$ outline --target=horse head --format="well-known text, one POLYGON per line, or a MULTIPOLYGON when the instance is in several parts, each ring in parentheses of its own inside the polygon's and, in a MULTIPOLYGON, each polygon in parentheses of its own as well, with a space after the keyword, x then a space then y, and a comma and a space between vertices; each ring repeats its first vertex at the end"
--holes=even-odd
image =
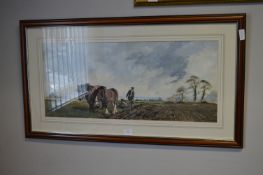
POLYGON ((90 108, 90 109, 94 109, 94 105, 96 101, 96 97, 99 101, 101 100, 103 107, 105 104, 105 102, 104 102, 106 98, 105 99, 105 95, 106 87, 102 86, 90 86, 92 85, 88 86, 87 87, 89 93, 86 95, 86 99, 89 104, 90 108))

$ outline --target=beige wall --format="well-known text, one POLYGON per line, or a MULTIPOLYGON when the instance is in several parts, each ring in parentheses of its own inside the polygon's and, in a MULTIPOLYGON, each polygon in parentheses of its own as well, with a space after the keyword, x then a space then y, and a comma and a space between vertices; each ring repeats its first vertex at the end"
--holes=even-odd
POLYGON ((263 127, 262 105, 263 101, 263 67, 263 4, 243 5, 207 5, 172 7, 141 7, 133 8, 133 0, 47 0, 43 1, 39 0, 1 0, 0 5, 0 118, 0 175, 105 175, 228 175, 263 175, 263 143, 262 139, 263 127), (19 37, 19 19, 26 19, 78 18, 87 17, 139 16, 150 15, 202 14, 210 14, 213 13, 247 13, 247 32, 246 77, 244 149, 240 150, 230 149, 185 147, 160 146, 102 143, 77 142, 25 139, 24 135, 22 91, 19 37))

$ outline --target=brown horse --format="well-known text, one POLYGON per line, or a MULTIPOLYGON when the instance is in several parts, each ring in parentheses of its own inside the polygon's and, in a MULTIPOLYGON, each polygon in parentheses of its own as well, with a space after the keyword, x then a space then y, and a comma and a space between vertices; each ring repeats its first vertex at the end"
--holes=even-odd
POLYGON ((93 111, 95 106, 95 104, 97 100, 97 96, 98 92, 102 91, 106 88, 103 86, 94 86, 87 84, 87 90, 86 88, 87 92, 85 94, 85 98, 89 105, 90 110, 93 111))
POLYGON ((87 88, 87 93, 85 96, 86 99, 89 104, 91 110, 94 110, 94 107, 97 106, 102 107, 100 108, 105 108, 105 113, 108 114, 109 114, 108 108, 113 108, 112 113, 115 114, 117 113, 117 108, 118 94, 117 90, 113 88, 107 89, 106 87, 102 86, 96 86, 88 85, 87 88))
POLYGON ((104 88, 100 88, 98 89, 97 98, 97 102, 101 103, 100 107, 105 108, 105 113, 108 114, 109 114, 108 108, 114 109, 112 111, 113 114, 116 114, 117 112, 117 108, 118 94, 117 90, 113 88, 108 89, 104 88))

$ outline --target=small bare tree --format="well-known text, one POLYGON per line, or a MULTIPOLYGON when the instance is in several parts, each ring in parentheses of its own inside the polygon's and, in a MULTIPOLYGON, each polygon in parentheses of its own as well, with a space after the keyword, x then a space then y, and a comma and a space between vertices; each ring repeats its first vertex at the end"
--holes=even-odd
POLYGON ((201 80, 200 82, 201 86, 200 87, 202 95, 201 96, 200 102, 204 102, 204 97, 205 99, 206 93, 207 91, 212 88, 212 86, 209 82, 205 80, 201 80))
POLYGON ((200 82, 200 81, 199 77, 193 75, 185 82, 188 83, 189 83, 189 88, 193 90, 193 101, 195 102, 197 99, 197 89, 200 82))
POLYGON ((186 92, 186 88, 182 86, 178 88, 177 91, 177 95, 181 96, 180 97, 180 102, 183 102, 184 98, 184 93, 186 92))

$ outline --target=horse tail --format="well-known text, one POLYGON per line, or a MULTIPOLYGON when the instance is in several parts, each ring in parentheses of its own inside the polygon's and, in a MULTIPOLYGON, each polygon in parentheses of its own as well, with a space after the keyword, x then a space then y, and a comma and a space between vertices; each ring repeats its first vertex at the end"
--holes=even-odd
POLYGON ((114 98, 115 104, 118 100, 118 91, 114 88, 109 89, 114 92, 115 96, 114 98))

